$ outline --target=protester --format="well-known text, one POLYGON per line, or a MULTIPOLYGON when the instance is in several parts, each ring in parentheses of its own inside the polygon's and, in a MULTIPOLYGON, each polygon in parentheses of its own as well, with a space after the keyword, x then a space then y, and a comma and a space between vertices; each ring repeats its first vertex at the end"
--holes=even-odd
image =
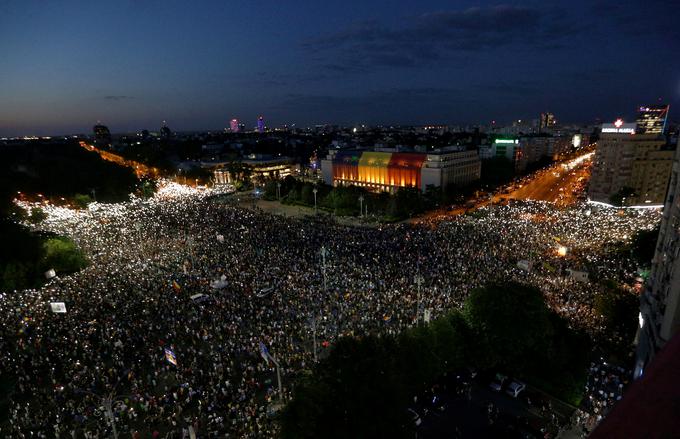
POLYGON ((73 275, 59 276, 40 289, 3 293, 0 303, 0 376, 12 385, 9 425, 0 430, 1 438, 55 437, 110 438, 114 424, 119 434, 174 438, 186 437, 190 427, 202 437, 272 437, 278 429, 271 415, 280 398, 290 399, 291 381, 314 362, 314 337, 319 355, 339 336, 397 332, 429 312, 433 318, 462 305, 471 290, 493 281, 522 281, 538 286, 544 292, 547 303, 575 327, 586 329, 595 339, 608 336, 601 318, 593 309, 594 285, 566 277, 565 268, 584 270, 592 276, 627 281, 637 276, 631 259, 606 251, 613 243, 630 240, 636 230, 653 228, 660 219, 659 211, 620 211, 583 205, 561 210, 543 202, 521 202, 484 208, 474 215, 431 219, 416 225, 393 225, 370 228, 342 226, 325 217, 287 218, 223 203, 214 191, 192 189, 166 183, 154 198, 113 205, 95 204, 81 211, 44 205, 48 216, 41 228, 71 237, 89 257, 89 267, 73 275), (283 395, 278 394, 274 364, 261 356, 260 341, 281 366, 283 395), (52 313, 50 302, 65 302, 67 313, 52 313), (107 398, 112 400, 113 423, 107 416, 107 398), (529 262, 530 270, 517 267, 520 260, 529 262), (564 257, 557 255, 560 245, 568 250, 564 257), (423 277, 419 289, 415 277, 423 277))

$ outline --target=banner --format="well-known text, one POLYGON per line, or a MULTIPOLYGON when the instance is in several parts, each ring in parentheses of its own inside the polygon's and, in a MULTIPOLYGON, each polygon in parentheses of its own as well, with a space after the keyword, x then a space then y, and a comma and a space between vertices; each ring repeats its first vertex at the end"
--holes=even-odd
POLYGON ((54 269, 50 269, 44 273, 45 278, 49 280, 50 279, 54 278, 56 275, 56 273, 54 269))
POLYGON ((66 307, 64 302, 52 302, 51 304, 50 302, 51 311, 54 313, 66 313, 66 307))
POLYGON ((265 361, 266 361, 267 365, 269 365, 269 353, 264 343, 260 342, 259 341, 259 346, 260 354, 265 361))
POLYGON ((587 283, 589 279, 588 273, 586 272, 573 270, 571 269, 567 269, 567 271, 570 277, 578 282, 587 283))
POLYGON ((517 267, 525 271, 530 271, 531 267, 531 263, 527 260, 521 260, 517 262, 517 267))

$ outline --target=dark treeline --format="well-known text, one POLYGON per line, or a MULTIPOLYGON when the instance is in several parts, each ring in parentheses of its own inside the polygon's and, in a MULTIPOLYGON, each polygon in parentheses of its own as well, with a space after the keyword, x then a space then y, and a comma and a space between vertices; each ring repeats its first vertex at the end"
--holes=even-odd
POLYGON ((413 397, 425 389, 445 373, 459 371, 467 367, 507 373, 523 379, 571 403, 578 404, 585 379, 590 352, 588 339, 568 328, 566 323, 546 306, 539 289, 521 284, 489 285, 472 292, 462 311, 453 311, 428 324, 421 324, 395 336, 387 335, 358 338, 347 337, 339 340, 329 355, 296 385, 293 401, 285 408, 282 418, 282 436, 287 438, 412 437, 406 408, 413 397))
POLYGON ((47 142, 41 141, 28 141, 18 144, 1 146, 2 161, 0 163, 0 185, 3 189, 4 200, 7 204, 7 197, 19 191, 32 195, 40 193, 49 198, 60 197, 72 198, 79 194, 91 196, 102 202, 114 202, 126 200, 129 194, 134 191, 139 182, 132 170, 101 159, 97 153, 88 151, 80 147, 76 141, 47 142))

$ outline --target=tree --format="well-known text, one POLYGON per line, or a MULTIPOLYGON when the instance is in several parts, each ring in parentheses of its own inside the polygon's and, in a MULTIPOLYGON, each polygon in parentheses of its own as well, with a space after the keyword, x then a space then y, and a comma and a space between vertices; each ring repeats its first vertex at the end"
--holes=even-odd
POLYGON ((43 221, 47 218, 47 215, 42 208, 38 207, 33 207, 30 212, 29 221, 33 224, 37 224, 43 221))
POLYGON ((483 162, 481 169, 481 180, 483 184, 489 184, 495 186, 511 182, 515 175, 515 171, 513 162, 504 157, 494 157, 483 162))
POLYGON ((626 200, 636 195, 634 189, 626 186, 621 188, 620 190, 610 196, 610 203, 615 206, 622 206, 626 205, 626 200))
POLYGON ((640 230, 635 233, 632 238, 631 251, 633 256, 641 266, 648 268, 651 266, 651 262, 654 256, 657 241, 660 229, 660 225, 655 228, 648 230, 640 230))
POLYGON ((87 208, 88 204, 92 202, 92 198, 88 195, 84 194, 75 194, 74 197, 74 202, 78 208, 82 209, 87 208))
POLYGON ((541 291, 534 287, 516 283, 494 284, 472 291, 465 304, 464 310, 466 318, 477 340, 484 346, 489 364, 486 366, 493 367, 503 364, 509 372, 518 372, 527 370, 537 359, 544 358, 551 347, 551 341, 553 330, 549 317, 549 310, 544 301, 541 291))
POLYGON ((45 251, 43 259, 41 264, 45 270, 53 268, 57 271, 68 273, 80 270, 87 265, 87 261, 83 255, 76 246, 74 242, 67 238, 63 237, 55 237, 46 240, 43 245, 45 251))
POLYGON ((139 195, 143 198, 151 198, 154 194, 156 192, 157 186, 156 180, 148 179, 144 179, 141 183, 139 189, 139 195))

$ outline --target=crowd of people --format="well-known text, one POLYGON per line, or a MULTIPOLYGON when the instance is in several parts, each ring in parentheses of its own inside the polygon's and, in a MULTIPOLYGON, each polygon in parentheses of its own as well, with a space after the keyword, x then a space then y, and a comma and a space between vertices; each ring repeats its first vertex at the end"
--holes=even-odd
POLYGON ((193 430, 201 437, 272 437, 277 429, 273 414, 290 395, 295 377, 310 366, 317 355, 340 336, 396 332, 426 315, 434 317, 463 304, 470 290, 494 281, 515 280, 534 284, 543 290, 548 304, 577 327, 586 329, 595 337, 607 337, 600 318, 593 310, 594 284, 568 276, 566 268, 587 272, 591 278, 632 280, 636 267, 628 258, 606 251, 612 243, 629 240, 636 230, 653 228, 660 219, 659 211, 620 211, 584 205, 556 211, 549 203, 521 202, 484 208, 472 215, 431 219, 420 224, 353 227, 338 224, 328 217, 286 218, 232 205, 210 190, 190 189, 169 182, 151 199, 111 205, 95 204, 81 211, 44 205, 49 217, 37 227, 71 237, 87 254, 91 265, 76 274, 57 276, 39 290, 4 292, 0 298, 0 380, 9 390, 9 420, 0 426, 0 438, 50 437, 105 438, 117 433, 142 437, 184 438, 193 430), (278 392, 276 366, 262 351, 262 345, 280 365, 282 392, 278 392), (52 313, 52 302, 65 302, 66 313, 52 313))
POLYGON ((597 362, 592 362, 589 371, 584 394, 582 407, 574 413, 574 423, 580 427, 584 437, 593 430, 612 408, 616 402, 622 398, 625 388, 628 384, 632 376, 632 371, 628 369, 608 363, 602 358, 597 362))

